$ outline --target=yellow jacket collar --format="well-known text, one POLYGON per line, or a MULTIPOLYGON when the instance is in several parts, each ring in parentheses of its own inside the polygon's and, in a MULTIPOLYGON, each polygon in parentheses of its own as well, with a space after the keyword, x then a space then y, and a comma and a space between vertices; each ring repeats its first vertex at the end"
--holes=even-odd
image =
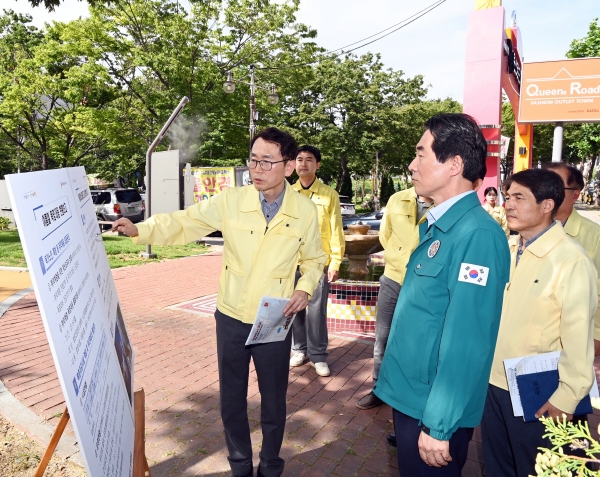
MULTIPOLYGON (((526 251, 530 252, 534 255, 539 258, 544 256, 550 252, 555 247, 558 242, 564 238, 566 234, 559 220, 554 222, 558 222, 540 237, 527 247, 526 251)), ((517 247, 519 242, 517 239, 516 243, 517 247)))
POLYGON ((297 191, 308 190, 315 193, 318 193, 320 188, 321 183, 319 179, 315 177, 315 179, 311 185, 308 189, 304 189, 299 179, 292 185, 292 189, 297 191))
POLYGON ((564 228, 564 230, 568 235, 572 237, 576 237, 579 233, 581 227, 582 219, 581 215, 573 208, 571 215, 570 215, 564 228))
MULTIPOLYGON (((299 215, 297 201, 297 195, 292 193, 292 188, 285 179, 285 185, 286 191, 280 211, 281 213, 294 218, 299 218, 299 215)), ((260 202, 260 196, 259 192, 255 187, 251 186, 248 189, 246 200, 242 204, 240 208, 240 212, 250 212, 257 211, 262 214, 262 208, 260 202)))

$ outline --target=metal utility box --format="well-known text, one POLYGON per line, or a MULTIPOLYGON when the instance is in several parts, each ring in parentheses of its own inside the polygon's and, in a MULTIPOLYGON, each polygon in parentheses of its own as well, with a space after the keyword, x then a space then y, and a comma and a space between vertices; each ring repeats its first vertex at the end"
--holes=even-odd
POLYGON ((183 173, 184 165, 183 159, 180 155, 178 150, 170 150, 166 151, 156 152, 152 154, 151 175, 151 211, 152 215, 160 213, 170 213, 184 209, 184 177, 183 173))

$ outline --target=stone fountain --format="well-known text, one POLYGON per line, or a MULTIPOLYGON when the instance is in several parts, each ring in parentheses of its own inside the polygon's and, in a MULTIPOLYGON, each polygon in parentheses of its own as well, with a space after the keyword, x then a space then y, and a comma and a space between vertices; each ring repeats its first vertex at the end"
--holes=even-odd
POLYGON ((348 225, 348 229, 345 233, 346 255, 349 261, 348 279, 342 278, 330 284, 327 309, 327 325, 330 332, 345 336, 357 337, 363 339, 374 340, 375 334, 377 303, 379 291, 379 281, 366 281, 369 270, 367 266, 369 259, 373 260, 372 254, 375 254, 383 249, 379 241, 378 232, 369 232, 370 226, 358 223, 353 225, 348 225))
POLYGON ((383 248, 379 240, 379 236, 378 232, 369 232, 371 226, 360 224, 347 225, 348 230, 345 234, 345 252, 349 261, 349 267, 348 272, 350 280, 364 280, 369 271, 367 266, 369 255, 382 251, 383 248))

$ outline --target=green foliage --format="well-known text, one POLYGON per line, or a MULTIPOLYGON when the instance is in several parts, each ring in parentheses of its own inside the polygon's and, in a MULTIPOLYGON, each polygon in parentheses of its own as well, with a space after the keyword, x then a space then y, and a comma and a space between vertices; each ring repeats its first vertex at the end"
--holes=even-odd
MULTIPOLYGON (((143 174, 146 150, 183 95, 191 99, 159 148, 179 148, 185 160, 196 166, 241 166, 248 153, 248 66, 255 65, 258 86, 278 85, 279 105, 269 105, 263 88, 256 91, 256 106, 261 116, 259 127, 275 125, 294 133, 300 143, 315 144, 324 154, 319 176, 325 183, 335 182, 339 187, 352 176, 360 179, 373 175, 377 156, 380 174, 406 174, 426 118, 440 111, 461 111, 460 103, 450 100, 424 100, 427 92, 422 76, 407 77, 403 72, 385 68, 378 55, 330 57, 315 43, 316 31, 296 21, 299 0, 237 0, 229 2, 192 0, 183 7, 175 0, 115 0, 90 2, 90 17, 66 23, 53 23, 41 31, 32 26, 30 17, 7 12, 0 16, 0 175, 16 171, 18 153, 22 171, 81 165, 110 182, 118 176, 132 184, 136 171, 143 174), (235 93, 227 95, 221 87, 228 71, 232 71, 237 84, 235 93)), ((60 0, 29 0, 52 9, 60 0)))
MULTIPOLYGON (((588 123, 579 125, 572 131, 573 153, 582 158, 588 158, 600 154, 600 123, 588 123)), ((600 57, 600 27, 598 24, 598 17, 591 22, 587 35, 582 39, 575 39, 571 44, 566 56, 570 58, 600 57)))
POLYGON ((390 198, 395 192, 393 180, 391 176, 384 174, 381 183, 380 202, 381 206, 385 206, 390 198))
POLYGON ((589 463, 600 463, 600 445, 591 435, 587 422, 574 424, 565 420, 555 421, 550 418, 541 417, 547 432, 544 437, 548 437, 553 445, 552 449, 543 449, 537 454, 535 469, 538 477, 587 476, 596 476, 598 472, 585 467, 589 463), (563 450, 564 445, 572 449, 579 449, 585 453, 585 457, 566 455, 563 450))
POLYGON ((353 195, 352 180, 349 174, 345 175, 339 192, 340 195, 344 195, 349 197, 350 201, 352 201, 353 195))
POLYGON ((9 225, 11 222, 11 220, 9 218, 4 216, 0 216, 0 230, 4 230, 8 229, 9 225))

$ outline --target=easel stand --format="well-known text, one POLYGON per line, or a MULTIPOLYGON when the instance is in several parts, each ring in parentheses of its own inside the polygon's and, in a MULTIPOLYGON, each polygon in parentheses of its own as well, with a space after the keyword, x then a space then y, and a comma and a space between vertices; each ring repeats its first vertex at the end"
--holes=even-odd
MULTIPOLYGON (((151 477, 147 460, 145 456, 145 394, 143 388, 134 392, 134 415, 135 423, 134 440, 133 477, 151 477)), ((63 414, 35 473, 34 477, 42 477, 48 465, 62 435, 70 418, 67 407, 63 414)))

